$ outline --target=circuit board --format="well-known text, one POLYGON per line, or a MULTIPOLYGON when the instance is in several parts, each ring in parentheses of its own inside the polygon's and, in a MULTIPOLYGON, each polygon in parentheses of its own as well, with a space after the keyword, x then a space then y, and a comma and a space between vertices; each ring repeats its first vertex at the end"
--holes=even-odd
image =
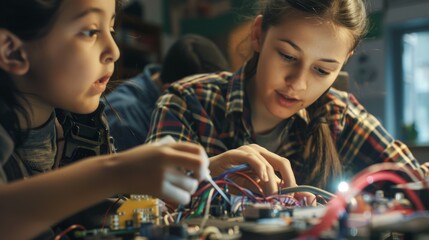
POLYGON ((335 194, 310 186, 300 186, 279 189, 277 194, 266 196, 261 190, 254 192, 237 185, 228 179, 232 172, 214 179, 228 198, 223 197, 207 182, 202 183, 189 204, 183 207, 174 206, 161 200, 142 195, 132 195, 113 213, 106 213, 110 220, 102 228, 74 230, 72 238, 88 240, 102 239, 109 240, 145 239, 162 240, 183 239, 181 240, 196 239, 200 240, 209 239, 364 239, 429 239, 428 189, 429 181, 407 172, 409 179, 405 181, 402 174, 395 172, 402 170, 395 165, 383 163, 362 172, 349 182, 348 188, 335 194), (382 181, 392 182, 390 189, 380 189, 369 192, 364 189, 382 181), (297 197, 303 192, 309 193, 315 197, 311 200, 297 197), (420 182, 419 188, 413 186, 420 182))

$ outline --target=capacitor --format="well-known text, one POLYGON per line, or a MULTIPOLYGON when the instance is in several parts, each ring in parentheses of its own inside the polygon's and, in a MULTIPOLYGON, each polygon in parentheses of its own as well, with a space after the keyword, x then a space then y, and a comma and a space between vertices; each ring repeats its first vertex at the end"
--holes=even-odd
POLYGON ((120 223, 119 225, 120 215, 118 214, 112 214, 110 217, 110 229, 112 230, 116 230, 120 229, 120 223))

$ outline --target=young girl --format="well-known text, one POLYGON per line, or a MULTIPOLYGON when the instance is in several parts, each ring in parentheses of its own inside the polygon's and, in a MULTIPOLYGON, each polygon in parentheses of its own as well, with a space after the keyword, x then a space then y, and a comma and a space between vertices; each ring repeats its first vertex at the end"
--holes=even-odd
POLYGON ((168 134, 179 140, 200 143, 211 157, 210 170, 214 176, 237 164, 248 163, 265 186, 267 193, 277 192, 279 180, 274 172, 279 172, 286 186, 306 184, 334 190, 332 182, 351 177, 360 170, 374 163, 388 161, 400 162, 418 170, 419 165, 405 145, 391 137, 375 118, 367 112, 352 95, 330 88, 339 72, 358 44, 366 29, 367 24, 365 7, 362 0, 268 0, 259 15, 254 20, 250 35, 253 55, 241 69, 234 73, 209 74, 186 79, 170 87, 167 93, 160 98, 153 114, 148 142, 153 142, 168 134))
MULTIPOLYGON (((99 106, 99 100, 114 70, 114 63, 119 57, 119 52, 112 35, 116 11, 116 0, 22 0, 16 1, 0 0, 0 174, 0 236, 5 239, 30 239, 65 217, 116 193, 133 193, 148 194, 167 199, 177 203, 187 203, 198 182, 206 173, 208 164, 201 160, 200 154, 202 150, 198 145, 187 143, 144 145, 119 154, 88 158, 55 171, 50 171, 60 165, 61 145, 57 145, 56 141, 61 141, 62 127, 55 124, 55 108, 81 114, 93 113, 99 106), (180 169, 193 171, 194 177, 189 177, 180 169), (19 179, 15 176, 20 176, 26 180, 19 179)), ((73 133, 77 134, 85 129, 75 128, 73 133)))

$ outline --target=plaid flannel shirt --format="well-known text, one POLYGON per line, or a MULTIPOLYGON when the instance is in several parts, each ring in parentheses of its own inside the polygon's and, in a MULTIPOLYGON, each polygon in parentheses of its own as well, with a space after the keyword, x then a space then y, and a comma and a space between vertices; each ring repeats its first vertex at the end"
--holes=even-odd
MULTIPOLYGON (((197 143, 203 146, 210 157, 246 144, 255 143, 252 131, 249 102, 246 96, 245 88, 244 67, 234 73, 224 72, 190 76, 170 86, 168 90, 159 98, 152 116, 147 142, 155 142, 167 135, 171 135, 178 141, 184 141, 197 143)), ((385 130, 377 119, 366 111, 353 95, 332 88, 328 94, 329 101, 327 104, 328 114, 327 118, 338 152, 345 176, 352 176, 361 170, 375 163, 392 161, 406 164, 419 171, 423 174, 427 174, 429 168, 420 165, 405 144, 395 139, 385 130)), ((275 153, 290 160, 298 185, 306 177, 303 158, 304 146, 304 137, 306 126, 309 121, 306 110, 302 109, 291 118, 285 128, 288 133, 284 135, 283 144, 275 153)))

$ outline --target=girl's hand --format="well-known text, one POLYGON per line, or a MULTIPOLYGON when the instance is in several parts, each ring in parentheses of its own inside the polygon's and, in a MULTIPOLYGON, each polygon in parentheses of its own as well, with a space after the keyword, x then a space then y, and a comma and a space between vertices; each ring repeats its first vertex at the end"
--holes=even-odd
POLYGON ((198 145, 190 143, 172 143, 168 144, 148 144, 139 146, 112 156, 111 163, 113 167, 111 168, 117 187, 118 192, 149 194, 175 203, 184 204, 190 202, 190 196, 197 188, 198 182, 207 176, 208 164, 201 157, 202 148, 198 145))
MULTIPOLYGON (((281 179, 276 175, 275 171, 278 171, 281 175, 284 187, 296 186, 296 180, 289 160, 269 151, 262 147, 256 144, 251 144, 242 146, 236 149, 231 150, 210 158, 210 169, 212 176, 216 176, 235 166, 248 163, 253 171, 251 173, 257 182, 261 185, 266 195, 270 195, 278 192, 278 187, 280 183, 281 179)), ((240 178, 240 182, 237 183, 244 187, 249 188, 253 191, 255 190, 250 181, 242 178, 240 178)))

